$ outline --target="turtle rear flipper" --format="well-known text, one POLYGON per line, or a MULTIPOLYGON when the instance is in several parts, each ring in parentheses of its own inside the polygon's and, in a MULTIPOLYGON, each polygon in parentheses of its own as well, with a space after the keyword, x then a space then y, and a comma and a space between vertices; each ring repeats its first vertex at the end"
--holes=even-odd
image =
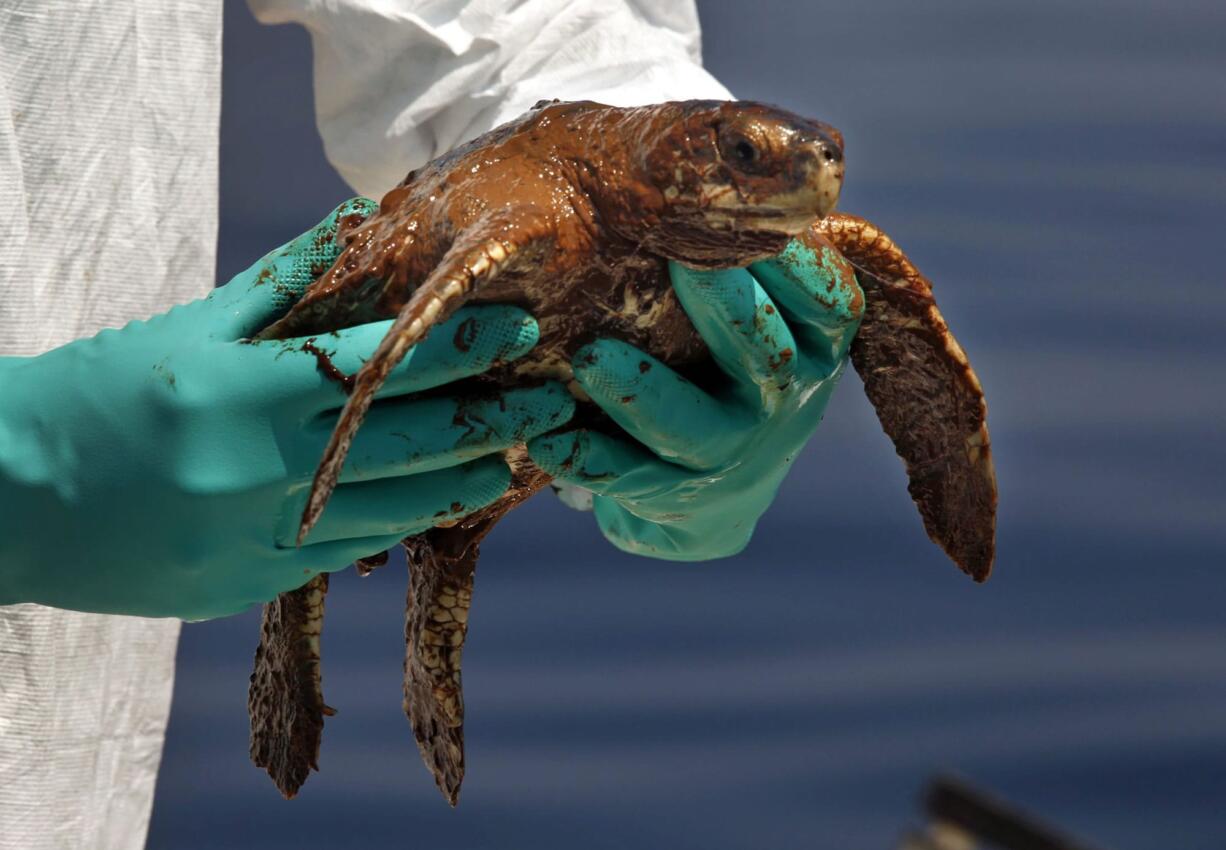
POLYGON ((883 428, 906 463, 910 492, 922 516, 928 535, 967 573, 979 582, 988 578, 994 558, 997 493, 986 420, 986 403, 980 382, 936 306, 931 285, 887 235, 869 221, 845 214, 831 214, 814 225, 855 268, 866 299, 863 321, 849 353, 883 428))
POLYGON ((549 483, 550 477, 532 464, 522 446, 507 451, 507 460, 514 473, 511 486, 501 498, 451 526, 434 528, 403 540, 410 579, 406 606, 403 705, 422 758, 449 805, 456 806, 464 774, 464 705, 461 674, 461 662, 481 541, 505 514, 549 483))
POLYGON ((315 577, 301 588, 281 594, 264 606, 261 637, 249 686, 250 754, 253 762, 267 771, 285 798, 294 797, 312 769, 318 770, 318 757, 325 715, 335 713, 324 703, 321 687, 319 643, 329 576, 325 573, 315 577))
POLYGON ((464 775, 463 697, 461 675, 461 662, 479 547, 467 533, 449 541, 448 529, 435 529, 403 540, 410 575, 405 628, 406 651, 404 664, 403 705, 422 758, 448 803, 455 807, 464 775))

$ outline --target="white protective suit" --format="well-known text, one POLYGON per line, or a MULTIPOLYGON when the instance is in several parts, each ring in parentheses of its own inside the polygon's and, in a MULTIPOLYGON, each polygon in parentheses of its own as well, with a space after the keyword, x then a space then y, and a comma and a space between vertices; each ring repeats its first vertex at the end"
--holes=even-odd
MULTIPOLYGON (((6 0, 0 4, 0 355, 30 355, 199 297, 213 285, 216 226, 221 4, 187 0, 6 0)), ((591 99, 621 105, 694 97, 728 98, 726 90, 701 68, 697 14, 691 0, 248 0, 257 17, 266 23, 302 22, 314 38, 317 118, 329 159, 357 192, 378 198, 414 166, 524 111, 540 98, 591 99)), ((0 850, 131 849, 144 845, 171 694, 178 621, 82 614, 29 605, 0 607, 0 850)))

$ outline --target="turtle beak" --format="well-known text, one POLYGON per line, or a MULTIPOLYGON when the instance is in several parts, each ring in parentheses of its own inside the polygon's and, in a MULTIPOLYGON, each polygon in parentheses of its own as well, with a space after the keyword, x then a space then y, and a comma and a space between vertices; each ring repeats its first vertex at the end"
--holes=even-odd
POLYGON ((774 226, 794 235, 808 228, 814 220, 825 217, 835 209, 842 187, 844 172, 843 153, 837 130, 815 124, 807 128, 805 138, 794 145, 787 182, 789 189, 771 199, 771 206, 787 213, 771 222, 774 226))
POLYGON ((805 171, 804 185, 813 194, 818 217, 824 217, 834 211, 841 191, 844 174, 844 162, 841 137, 835 130, 823 126, 808 143, 802 158, 802 167, 805 171))

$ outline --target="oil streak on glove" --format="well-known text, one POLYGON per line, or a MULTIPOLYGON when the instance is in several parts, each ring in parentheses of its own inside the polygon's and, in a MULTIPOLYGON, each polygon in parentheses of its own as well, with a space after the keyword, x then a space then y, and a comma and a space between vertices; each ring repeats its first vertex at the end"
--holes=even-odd
POLYGON ((376 348, 390 322, 378 322, 308 339, 253 343, 245 339, 285 311, 317 273, 336 257, 337 216, 373 210, 373 203, 360 198, 342 206, 316 228, 267 256, 208 297, 30 358, 0 358, 0 603, 31 602, 88 611, 202 619, 230 614, 395 544, 400 538, 473 511, 497 499, 509 485, 510 472, 497 452, 566 422, 574 404, 560 383, 515 391, 484 401, 445 397, 409 401, 401 396, 451 383, 528 352, 539 338, 536 322, 520 309, 492 306, 464 309, 433 334, 396 370, 362 429, 328 511, 301 548, 294 546, 295 532, 314 470, 346 396, 342 383, 327 376, 326 360, 351 375, 376 348))
POLYGON ((863 297, 850 266, 835 252, 794 241, 778 256, 745 269, 699 271, 670 263, 670 277, 681 303, 727 378, 724 386, 707 393, 647 354, 616 340, 599 340, 577 353, 572 363, 578 384, 637 442, 584 430, 540 437, 528 444, 532 459, 561 482, 592 491, 596 518, 606 538, 625 551, 672 560, 702 560, 732 555, 743 549, 793 461, 816 429, 845 365, 846 353, 863 314, 863 297))

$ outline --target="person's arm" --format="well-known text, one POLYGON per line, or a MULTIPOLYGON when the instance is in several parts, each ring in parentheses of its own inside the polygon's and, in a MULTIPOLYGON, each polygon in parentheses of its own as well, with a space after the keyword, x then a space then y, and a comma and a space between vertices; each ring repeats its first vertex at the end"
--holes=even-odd
MULTIPOLYGON (((726 384, 714 395, 701 392, 664 365, 617 340, 599 340, 572 363, 579 383, 633 440, 576 432, 542 438, 529 445, 533 459, 561 483, 594 492, 596 517, 607 538, 624 550, 663 558, 697 560, 730 555, 743 548, 800 449, 815 430, 843 369, 848 346, 858 326, 863 301, 854 277, 839 257, 812 257, 797 242, 775 260, 752 269, 700 274, 672 265, 671 276, 684 308, 725 373, 726 384)), ((381 194, 426 161, 524 112, 540 99, 592 100, 622 107, 678 99, 732 99, 727 89, 702 67, 697 11, 692 0, 560 0, 520 3, 500 0, 440 3, 417 0, 247 0, 258 18, 267 23, 301 23, 313 36, 318 123, 329 159, 348 182, 363 193, 381 194)))
POLYGON ((510 472, 498 452, 566 422, 574 404, 560 384, 507 392, 456 424, 460 400, 442 396, 410 401, 401 396, 450 383, 526 353, 538 339, 536 322, 513 307, 470 307, 406 358, 384 389, 354 447, 328 514, 299 548, 294 535, 312 475, 346 392, 330 369, 352 374, 377 346, 390 322, 377 322, 307 339, 252 343, 247 339, 282 313, 340 252, 335 240, 338 216, 374 210, 374 203, 361 199, 344 205, 313 230, 269 254, 208 297, 31 358, 0 358, 0 605, 27 601, 76 610, 200 619, 230 614, 392 546, 401 538, 474 511, 498 498, 510 483, 510 472))
POLYGON ((732 99, 727 89, 702 67, 697 13, 692 0, 534 0, 528 3, 505 0, 328 0, 247 0, 257 19, 268 24, 298 23, 307 28, 313 40, 316 117, 329 161, 356 192, 378 199, 413 168, 529 110, 539 99, 592 100, 622 107, 683 98, 732 99))

